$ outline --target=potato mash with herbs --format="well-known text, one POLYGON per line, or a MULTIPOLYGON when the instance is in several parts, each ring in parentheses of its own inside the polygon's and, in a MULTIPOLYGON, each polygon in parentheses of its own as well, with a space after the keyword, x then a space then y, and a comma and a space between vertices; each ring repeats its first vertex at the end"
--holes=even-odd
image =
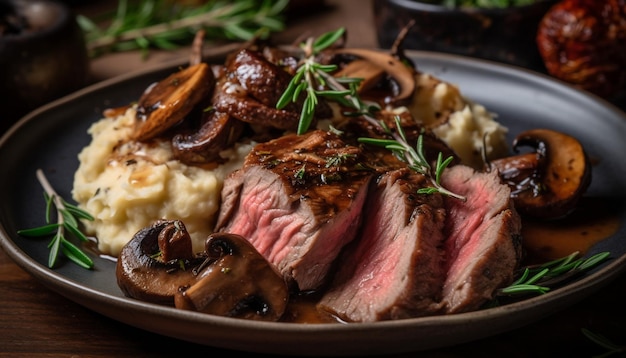
POLYGON ((152 224, 156 219, 181 219, 191 234, 195 252, 204 249, 204 241, 211 232, 219 209, 220 193, 224 177, 241 165, 242 160, 250 149, 250 145, 241 145, 224 153, 232 160, 213 169, 189 166, 173 159, 169 141, 156 141, 141 143, 130 140, 135 116, 135 107, 130 107, 124 114, 113 118, 105 118, 93 124, 88 131, 93 141, 79 153, 80 166, 75 174, 72 195, 78 205, 94 216, 95 220, 84 222, 88 234, 96 236, 98 240, 98 248, 102 253, 116 256, 137 231, 152 224))

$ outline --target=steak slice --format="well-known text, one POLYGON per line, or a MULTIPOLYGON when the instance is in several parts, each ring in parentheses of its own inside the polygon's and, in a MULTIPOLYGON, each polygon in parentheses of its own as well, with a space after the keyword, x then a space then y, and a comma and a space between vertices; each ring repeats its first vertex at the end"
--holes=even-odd
POLYGON ((355 322, 368 322, 431 315, 437 313, 441 290, 445 275, 442 249, 445 214, 442 197, 438 195, 416 195, 417 188, 425 186, 426 177, 407 168, 385 172, 370 191, 364 212, 363 227, 360 238, 348 245, 342 254, 338 271, 328 291, 322 298, 318 307, 330 311, 344 320, 355 322))
POLYGON ((447 210, 445 247, 447 267, 447 277, 443 286, 442 303, 445 313, 459 313, 478 309, 485 303, 493 298, 496 289, 512 282, 515 271, 520 263, 522 254, 521 241, 521 219, 511 203, 509 187, 501 183, 497 173, 479 173, 468 167, 456 165, 446 170, 442 178, 442 183, 444 187, 467 198, 465 202, 453 198, 445 197, 445 205, 447 210))
POLYGON ((372 175, 371 171, 363 170, 364 156, 359 147, 346 144, 336 135, 327 131, 316 130, 303 135, 289 135, 257 145, 247 157, 241 169, 226 178, 222 192, 222 206, 215 230, 237 234, 247 238, 268 261, 275 265, 287 280, 295 283, 300 290, 313 290, 324 284, 328 273, 340 250, 355 237, 361 221, 361 211, 372 175))

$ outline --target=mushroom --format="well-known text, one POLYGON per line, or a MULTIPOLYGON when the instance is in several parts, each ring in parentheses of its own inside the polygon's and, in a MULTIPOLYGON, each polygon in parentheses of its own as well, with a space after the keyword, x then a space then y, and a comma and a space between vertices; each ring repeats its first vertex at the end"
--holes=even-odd
POLYGON ((520 147, 529 146, 534 148, 534 153, 526 153, 491 161, 489 168, 498 170, 500 176, 512 189, 511 196, 518 211, 523 214, 537 218, 554 219, 565 216, 574 210, 580 198, 588 187, 591 181, 591 164, 583 147, 577 139, 561 132, 545 129, 533 129, 519 134, 513 142, 513 150, 518 153, 520 147))
POLYGON ((192 252, 191 239, 183 223, 177 220, 170 221, 160 220, 136 233, 130 241, 125 245, 120 254, 117 261, 116 271, 117 283, 125 295, 141 300, 161 304, 174 305, 174 295, 180 286, 189 286, 196 278, 191 268, 200 264, 204 259, 195 256, 192 252))
POLYGON ((190 165, 195 165, 211 163, 221 163, 225 161, 220 155, 220 152, 234 143, 240 136, 245 129, 244 122, 238 120, 225 113, 212 110, 212 111, 202 113, 202 118, 203 122, 197 132, 188 134, 178 133, 172 139, 172 149, 174 157, 184 163, 190 165))
POLYGON ((138 101, 136 117, 136 123, 133 135, 136 141, 146 141, 156 137, 183 120, 201 101, 209 97, 215 84, 214 75, 209 65, 205 63, 199 63, 181 70, 148 87, 138 101))
POLYGON ((393 101, 397 102, 410 99, 416 89, 415 69, 409 66, 396 57, 384 52, 369 49, 347 48, 333 49, 333 54, 349 55, 357 57, 357 59, 349 63, 334 75, 336 77, 346 76, 364 78, 361 89, 364 90, 368 88, 382 76, 381 71, 390 76, 398 87, 394 94, 393 101))
POLYGON ((183 287, 175 294, 175 304, 177 308, 231 317, 268 321, 277 321, 283 314, 286 308, 289 293, 287 284, 283 278, 269 262, 244 238, 238 235, 227 233, 214 233, 207 238, 206 245, 207 260, 216 260, 200 271, 196 283, 188 287, 183 287))

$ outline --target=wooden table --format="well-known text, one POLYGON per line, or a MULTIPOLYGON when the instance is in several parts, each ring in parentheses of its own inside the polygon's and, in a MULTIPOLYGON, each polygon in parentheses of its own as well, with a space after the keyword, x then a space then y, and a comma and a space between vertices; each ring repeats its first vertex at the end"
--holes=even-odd
MULTIPOLYGON (((222 356, 234 352, 189 343, 150 333, 118 322, 89 310, 48 289, 20 268, 0 248, 0 357, 167 357, 180 356, 182 352, 192 351, 194 355, 209 357, 222 356)), ((616 280, 581 302, 526 327, 474 342, 432 351, 399 355, 395 357, 544 357, 555 356, 588 357, 606 351, 583 336, 580 330, 584 328, 611 338, 613 342, 626 346, 626 274, 616 280)), ((344 25, 348 30, 350 45, 356 47, 376 47, 371 11, 366 1, 328 1, 326 8, 290 23, 287 31, 277 37, 282 41, 291 41, 312 28, 318 34, 344 25)), ((99 80, 181 56, 187 56, 187 49, 170 53, 154 53, 147 62, 142 62, 137 54, 113 55, 93 61, 92 67, 93 81, 99 80)), ((260 357, 265 356, 238 352, 239 356, 260 357)))

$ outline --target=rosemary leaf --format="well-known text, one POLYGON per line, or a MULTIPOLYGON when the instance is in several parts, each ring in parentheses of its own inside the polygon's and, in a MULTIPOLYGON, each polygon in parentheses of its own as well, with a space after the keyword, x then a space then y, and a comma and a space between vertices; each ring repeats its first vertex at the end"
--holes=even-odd
POLYGON ((392 145, 396 143, 396 141, 390 139, 374 138, 368 138, 362 137, 364 138, 358 138, 358 141, 365 144, 376 145, 376 146, 387 147, 388 145, 392 145))
POLYGON ((53 267, 54 267, 57 261, 59 250, 60 252, 62 234, 60 231, 55 234, 53 239, 48 246, 49 248, 48 267, 52 268, 53 267))
POLYGON ((36 237, 47 236, 52 234, 58 229, 59 225, 58 223, 54 223, 46 225, 35 228, 19 230, 17 232, 19 235, 32 237, 36 237))
POLYGON ((64 222, 64 228, 75 236, 81 241, 86 242, 90 241, 89 240, 78 228, 77 226, 71 225, 66 222, 65 224, 64 222))
POLYGON ((603 262, 609 258, 610 254, 610 252, 602 252, 587 259, 579 266, 578 267, 579 270, 587 270, 592 268, 596 266, 600 263, 603 262))
POLYGON ((58 210, 58 212, 62 215, 63 219, 63 225, 66 227, 74 227, 78 226, 78 222, 74 216, 68 211, 64 209, 58 210))
POLYGON ((94 217, 90 214, 82 209, 81 209, 74 205, 66 202, 64 201, 65 208, 74 216, 80 219, 84 219, 89 221, 93 221, 94 217))
POLYGON ((505 288, 500 291, 503 294, 511 295, 518 294, 527 294, 531 293, 542 294, 546 293, 551 289, 543 286, 528 284, 521 284, 505 288))
POLYGON ((63 254, 69 259, 76 264, 86 269, 90 269, 93 267, 93 263, 91 259, 80 249, 75 245, 69 241, 61 238, 62 250, 63 254))
POLYGON ((318 53, 323 50, 329 47, 345 34, 345 28, 340 28, 337 30, 332 32, 328 32, 318 37, 313 43, 313 53, 318 53))

